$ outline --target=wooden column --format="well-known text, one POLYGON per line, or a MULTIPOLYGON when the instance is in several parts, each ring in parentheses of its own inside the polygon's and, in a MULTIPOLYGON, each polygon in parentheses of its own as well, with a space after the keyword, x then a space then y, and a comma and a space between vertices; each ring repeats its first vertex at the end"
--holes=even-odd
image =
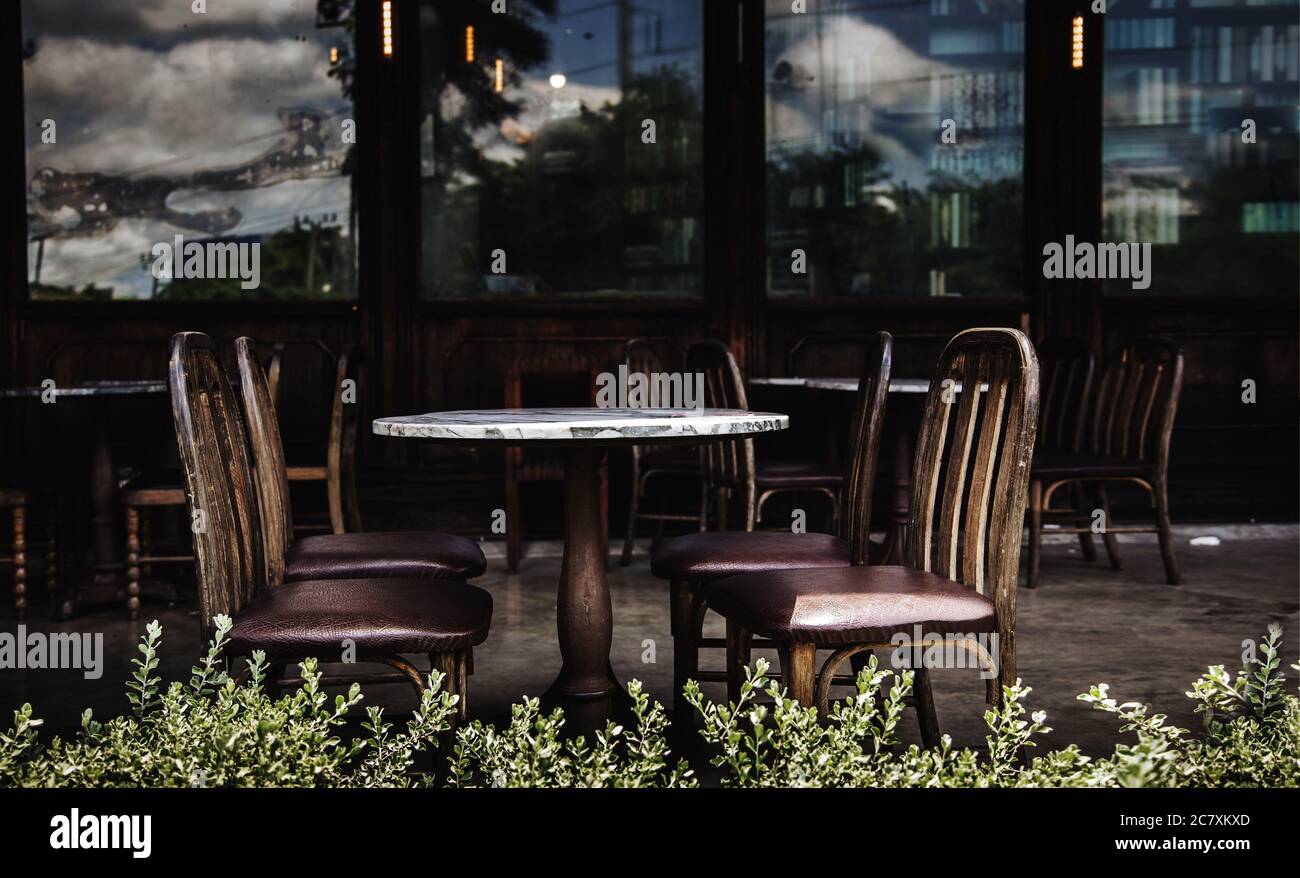
POLYGON ((1043 245, 1049 242, 1065 243, 1065 236, 1072 233, 1076 241, 1101 241, 1101 114, 1104 32, 1104 15, 1091 13, 1089 0, 1070 0, 1060 3, 1026 2, 1025 109, 1025 286, 1033 304, 1035 341, 1054 336, 1099 340, 1099 280, 1048 280, 1043 277, 1043 245), (1084 17, 1084 66, 1078 70, 1071 67, 1072 21, 1077 14, 1084 17))

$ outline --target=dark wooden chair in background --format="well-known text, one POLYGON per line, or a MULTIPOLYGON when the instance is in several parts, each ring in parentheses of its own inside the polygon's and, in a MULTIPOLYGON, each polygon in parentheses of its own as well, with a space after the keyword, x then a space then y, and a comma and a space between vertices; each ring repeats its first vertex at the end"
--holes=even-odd
MULTIPOLYGON (((320 483, 325 487, 328 510, 328 522, 318 525, 308 517, 294 524, 296 529, 303 532, 324 530, 337 534, 363 531, 356 482, 356 437, 360 414, 360 397, 363 378, 364 356, 360 348, 353 347, 338 356, 331 396, 331 411, 326 443, 326 459, 323 465, 288 465, 287 479, 294 483, 320 483), (357 396, 351 402, 347 398, 349 387, 357 396)), ((278 374, 278 369, 268 371, 268 377, 278 374)))
POLYGON ((236 341, 237 370, 260 505, 268 582, 272 586, 295 581, 395 577, 413 579, 466 580, 483 574, 487 562, 477 541, 456 535, 416 531, 384 532, 357 532, 296 537, 282 440, 268 378, 257 359, 253 339, 241 338, 236 341))
POLYGON ((354 643, 358 660, 386 664, 402 672, 418 691, 424 691, 423 677, 405 655, 428 653, 432 668, 445 674, 445 688, 460 697, 459 717, 466 717, 466 680, 469 651, 488 636, 493 603, 489 593, 462 582, 443 582, 433 589, 426 580, 409 578, 362 578, 347 580, 305 580, 274 586, 269 582, 259 504, 239 403, 206 335, 182 332, 173 339, 170 368, 173 417, 191 517, 203 523, 193 534, 198 576, 202 636, 210 637, 215 614, 233 616, 227 655, 235 659, 263 649, 273 666, 312 656, 322 661, 339 661, 345 640, 354 643))
MULTIPOLYGON (((790 569, 847 567, 867 564, 871 502, 892 364, 892 336, 880 332, 867 347, 852 422, 845 483, 848 488, 840 535, 775 531, 715 532, 683 535, 660 543, 652 555, 652 573, 670 581, 672 607, 671 625, 674 647, 674 690, 676 717, 690 716, 681 691, 688 678, 702 682, 727 681, 727 672, 701 671, 698 662, 701 648, 725 649, 726 641, 702 636, 707 608, 706 589, 709 583, 737 574, 790 569)), ((706 373, 706 395, 709 407, 730 407, 736 400, 738 370, 729 351, 720 344, 708 343, 692 348, 692 366, 706 373)), ((744 470, 753 452, 724 448, 713 465, 728 472, 744 470)), ((736 440, 709 447, 736 446, 748 440, 736 440)))
MULTIPOLYGON (((1094 375, 1094 357, 1089 343, 1079 339, 1058 338, 1047 340, 1036 346, 1040 369, 1041 401, 1035 455, 1036 467, 1047 457, 1078 454, 1082 450, 1094 375)), ((1041 483, 1031 478, 1029 501, 1029 518, 1030 534, 1027 585, 1036 588, 1039 567, 1040 535, 1044 521, 1067 521, 1077 529, 1081 552, 1087 561, 1096 560, 1096 550, 1088 524, 1095 498, 1091 497, 1081 482, 1073 486, 1073 506, 1069 509, 1048 509, 1041 506, 1041 483)))
MULTIPOLYGON (((896 650, 895 635, 911 636, 918 625, 926 636, 974 651, 981 666, 997 675, 989 680, 987 700, 1000 703, 1002 688, 1016 680, 1015 624, 1018 566, 1028 479, 1038 415, 1038 368, 1032 346, 1022 332, 1009 329, 971 329, 958 334, 941 354, 926 401, 915 458, 915 474, 906 566, 862 566, 749 574, 717 580, 705 592, 710 607, 727 619, 727 662, 730 698, 738 694, 755 635, 776 641, 787 692, 803 706, 817 706, 825 716, 836 669, 847 659, 869 650, 896 650), (994 656, 968 634, 997 634, 998 658, 994 656), (946 379, 962 383, 962 391, 954 401, 944 401, 946 379), (819 647, 835 649, 817 672, 816 652, 819 647)), ((914 667, 914 702, 927 748, 940 742, 927 667, 914 667)))
MULTIPOLYGON (((151 575, 153 564, 193 564, 194 557, 188 546, 160 546, 154 542, 152 512, 161 509, 183 510, 187 502, 180 472, 168 469, 146 470, 128 481, 120 489, 120 500, 124 511, 126 544, 125 567, 128 612, 131 619, 139 618, 142 579, 151 575)), ((266 369, 274 378, 277 389, 284 347, 276 343, 267 361, 266 369)))
MULTIPOLYGON (((594 406, 600 369, 586 356, 557 356, 518 357, 510 363, 505 380, 505 408, 583 406, 594 406)), ((522 530, 520 502, 520 484, 525 483, 564 481, 563 457, 551 448, 505 448, 505 495, 507 570, 511 573, 517 572, 522 550, 522 530)), ((600 476, 601 496, 602 545, 608 546, 608 494, 607 463, 602 459, 600 476)))
MULTIPOLYGON (((17 622, 26 619, 28 605, 28 560, 29 538, 27 524, 28 510, 40 500, 43 492, 38 488, 0 486, 0 510, 9 510, 12 528, 12 537, 7 554, 0 554, 0 566, 10 566, 13 570, 14 584, 13 588, 15 615, 17 622)), ((57 497, 49 496, 45 498, 48 509, 45 540, 45 563, 46 585, 53 605, 57 606, 59 582, 59 569, 58 540, 60 511, 57 497)))
MULTIPOLYGON (((1036 586, 1042 514, 1049 510, 1055 492, 1067 486, 1094 497, 1102 512, 1103 538, 1113 569, 1122 567, 1116 535, 1122 533, 1157 533, 1167 583, 1179 584, 1181 579, 1174 552, 1167 493, 1169 448, 1183 377, 1183 352, 1172 340, 1158 337, 1144 337, 1122 343, 1109 358, 1097 391, 1088 438, 1081 451, 1045 449, 1035 459, 1031 479, 1030 587, 1036 586), (1155 526, 1114 526, 1106 486, 1110 481, 1136 484, 1148 493, 1155 511, 1155 526)), ((1085 523, 1077 527, 1063 527, 1057 532, 1091 534, 1091 528, 1085 523)))
MULTIPOLYGON (((629 566, 632 559, 638 521, 655 522, 658 537, 662 537, 665 525, 669 522, 693 524, 702 532, 706 527, 704 510, 694 513, 660 511, 646 512, 640 508, 651 484, 663 481, 681 482, 692 479, 700 482, 701 492, 705 490, 699 449, 678 445, 647 446, 633 445, 631 449, 632 464, 628 523, 620 560, 621 566, 629 566)), ((653 344, 647 339, 637 338, 627 342, 624 361, 630 374, 640 373, 648 376, 665 372, 665 366, 653 344)))

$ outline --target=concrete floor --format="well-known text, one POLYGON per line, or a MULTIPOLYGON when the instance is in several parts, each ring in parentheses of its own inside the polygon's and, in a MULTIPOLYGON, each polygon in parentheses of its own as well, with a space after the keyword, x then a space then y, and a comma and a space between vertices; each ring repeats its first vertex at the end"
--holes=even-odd
MULTIPOLYGON (((1124 571, 1082 561, 1076 542, 1059 537, 1044 546, 1041 587, 1019 593, 1019 662, 1021 677, 1034 688, 1029 706, 1047 711, 1055 744, 1077 743, 1092 754, 1109 752, 1120 738, 1112 719, 1074 700, 1093 683, 1107 682, 1118 699, 1150 702, 1180 726, 1198 727, 1184 692, 1207 665, 1221 663, 1237 668, 1244 638, 1261 638, 1269 621, 1280 620, 1286 630, 1285 665, 1296 662, 1300 640, 1300 526, 1179 527, 1178 550, 1187 585, 1167 587, 1153 537, 1124 538, 1124 571), (1191 546, 1192 536, 1218 535, 1219 546, 1191 546)), ((475 653, 476 673, 471 679, 471 715, 498 722, 520 696, 541 694, 554 677, 561 661, 555 638, 554 587, 559 569, 558 545, 537 544, 523 561, 519 575, 507 576, 496 545, 489 546, 490 572, 478 581, 496 600, 492 636, 475 653)), ((13 708, 29 700, 46 723, 45 734, 74 732, 84 707, 103 718, 128 710, 123 688, 144 622, 129 623, 117 608, 98 608, 72 623, 48 624, 38 603, 28 628, 104 632, 107 656, 102 680, 85 680, 79 671, 0 670, 0 714, 6 727, 13 708)), ((628 569, 611 562, 609 575, 615 614, 613 665, 622 679, 640 678, 654 698, 671 704, 672 642, 669 633, 667 584, 650 576, 647 559, 641 554, 628 569)), ((937 670, 933 674, 940 723, 959 745, 983 745, 983 685, 975 670, 937 670)), ((185 679, 199 647, 193 596, 175 607, 146 602, 144 620, 158 618, 164 627, 162 672, 166 680, 185 679)), ((411 693, 406 686, 369 686, 367 701, 398 711, 410 709, 411 693)), ((905 740, 920 741, 914 719, 906 721, 902 732, 905 740)), ((0 631, 15 630, 11 612, 4 606, 0 631)), ((719 654, 705 658, 705 667, 721 667, 719 654)), ((721 620, 710 616, 709 628, 721 635, 721 620)), ((721 699, 722 685, 709 685, 705 691, 721 699)))

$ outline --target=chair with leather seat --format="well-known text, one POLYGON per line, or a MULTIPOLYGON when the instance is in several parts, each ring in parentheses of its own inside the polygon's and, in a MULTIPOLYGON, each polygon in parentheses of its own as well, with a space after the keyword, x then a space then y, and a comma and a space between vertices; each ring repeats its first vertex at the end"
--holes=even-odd
MULTIPOLYGON (((347 580, 301 580, 277 585, 269 579, 258 494, 238 401, 206 335, 191 332, 178 334, 172 341, 170 380, 174 422, 191 517, 202 525, 194 528, 202 632, 205 638, 211 635, 214 615, 227 614, 233 617, 228 654, 236 658, 264 649, 273 666, 308 657, 339 662, 346 642, 354 644, 358 661, 383 663, 399 669, 419 692, 424 688, 421 674, 405 655, 427 653, 433 669, 445 674, 445 689, 460 697, 459 719, 466 717, 466 680, 469 651, 488 636, 493 604, 489 593, 462 582, 445 582, 432 589, 424 578, 359 578, 347 580)), ((251 349, 245 344, 245 362, 251 349)))
MULTIPOLYGON (((124 557, 128 614, 131 619, 138 619, 142 576, 149 576, 153 564, 192 564, 195 558, 190 552, 171 546, 172 551, 162 550, 153 538, 152 510, 169 508, 182 509, 187 505, 181 473, 173 468, 139 473, 125 483, 119 493, 125 516, 126 553, 124 557)), ((284 346, 277 343, 267 361, 266 370, 271 377, 271 400, 276 400, 284 346)))
MULTIPOLYGON (((667 522, 693 523, 702 532, 707 526, 703 502, 698 513, 661 511, 647 512, 640 507, 650 485, 665 481, 682 482, 693 479, 701 483, 701 492, 705 491, 699 449, 680 445, 632 445, 630 450, 632 459, 628 525, 619 563, 625 567, 631 563, 638 523, 642 521, 655 522, 660 538, 667 522)), ((629 375, 639 373, 648 376, 662 373, 666 370, 657 350, 649 339, 637 338, 627 342, 624 360, 629 375)))
POLYGON ((268 580, 273 585, 294 581, 388 577, 416 579, 466 580, 483 574, 487 562, 477 541, 456 535, 424 532, 369 532, 315 535, 295 539, 289 488, 277 415, 265 374, 255 354, 254 341, 245 337, 236 340, 236 359, 243 406, 252 451, 260 503, 268 580))
MULTIPOLYGON (((653 551, 651 569, 656 576, 670 580, 674 647, 674 691, 678 716, 688 715, 681 689, 689 678, 703 682, 728 680, 726 672, 700 671, 699 656, 701 648, 724 648, 726 641, 702 637, 707 604, 705 589, 710 582, 736 574, 788 569, 848 567, 867 564, 871 501, 892 363, 892 336, 882 331, 868 344, 851 426, 850 453, 844 482, 849 488, 840 535, 775 531, 726 531, 683 535, 664 542, 653 551)), ((734 407, 744 389, 729 350, 719 345, 706 345, 694 350, 694 364, 706 373, 706 400, 711 407, 734 407)), ((734 483, 746 484, 746 469, 752 466, 752 451, 742 446, 746 439, 721 444, 710 468, 723 470, 734 483)))
MULTIPOLYGON (((26 618, 28 604, 28 554, 29 540, 27 526, 28 512, 46 492, 35 486, 21 485, 5 480, 9 487, 0 486, 0 510, 9 510, 13 534, 7 556, 0 556, 0 565, 12 566, 14 582, 13 586, 15 617, 18 622, 26 618)), ((52 603, 57 604, 59 565, 57 534, 59 530, 59 505, 57 497, 48 497, 49 512, 45 545, 45 566, 46 584, 52 603)))
MULTIPOLYGON (((1144 337, 1122 343, 1111 356, 1098 387, 1086 443, 1082 433, 1073 448, 1042 447, 1035 457, 1030 486, 1030 565, 1028 586, 1037 586, 1043 518, 1061 518, 1052 507, 1053 498, 1060 489, 1072 489, 1101 511, 1103 540, 1113 569, 1122 569, 1117 536, 1121 533, 1156 533, 1168 584, 1180 584, 1181 578, 1174 552, 1168 501, 1168 463, 1170 442, 1183 377, 1183 353, 1174 341, 1159 337, 1144 337), (1107 483, 1123 482, 1137 485, 1148 493, 1155 513, 1154 526, 1115 526, 1111 515, 1107 483)), ((1084 521, 1059 527, 1058 533, 1092 534, 1091 522, 1084 521)), ((1088 561, 1096 558, 1084 547, 1088 561)))
MULTIPOLYGON (((705 589, 709 606, 727 620, 727 666, 732 699, 739 691, 755 636, 775 641, 787 690, 803 706, 817 706, 825 716, 836 669, 846 660, 869 650, 899 650, 898 635, 910 641, 918 625, 929 649, 931 641, 969 650, 990 674, 987 700, 996 704, 1016 678, 1015 613, 1019 555, 1029 470, 1037 425, 1038 369, 1032 346, 1022 332, 1010 329, 973 329, 957 334, 942 353, 926 401, 915 458, 912 509, 905 566, 862 566, 746 574, 715 581, 705 589), (817 672, 816 653, 819 648, 835 649, 817 672), (952 397, 945 381, 961 382, 961 393, 952 397)), ((927 667, 922 663, 914 669, 914 702, 927 748, 940 742, 927 667)))
MULTIPOLYGON (((287 480, 291 483, 319 483, 324 485, 327 503, 327 514, 302 515, 290 522, 297 532, 324 532, 338 535, 363 530, 356 484, 356 438, 361 409, 355 395, 363 384, 365 359, 361 347, 351 347, 337 356, 331 395, 330 418, 326 441, 325 463, 286 464, 287 480)), ((273 390, 278 386, 279 363, 272 372, 269 368, 267 382, 273 390)), ((274 404, 277 395, 272 391, 271 398, 274 404)))
MULTIPOLYGON (((1081 453, 1087 421, 1087 407, 1092 397, 1095 362, 1090 344, 1083 339, 1051 338, 1035 346, 1040 368, 1040 410, 1035 452, 1035 467, 1048 457, 1081 453)), ((1084 560, 1095 561, 1097 553, 1088 524, 1091 510, 1099 500, 1083 483, 1076 483, 1070 491, 1072 502, 1069 508, 1045 509, 1040 507, 1032 473, 1029 500, 1029 524, 1030 532, 1027 586, 1036 588, 1039 570, 1040 538, 1044 521, 1066 522, 1079 528, 1078 538, 1084 560)))

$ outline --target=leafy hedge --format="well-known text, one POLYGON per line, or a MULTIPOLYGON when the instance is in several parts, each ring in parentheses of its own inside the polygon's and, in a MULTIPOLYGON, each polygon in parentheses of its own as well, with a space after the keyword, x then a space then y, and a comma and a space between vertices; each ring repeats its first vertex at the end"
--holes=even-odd
MULTIPOLYGON (((267 663, 261 652, 248 659, 249 677, 241 685, 229 676, 222 658, 231 621, 217 616, 214 639, 187 683, 173 682, 164 692, 156 675, 161 628, 156 621, 147 627, 128 692, 133 714, 98 723, 87 710, 76 738, 41 744, 30 704, 15 712, 13 726, 0 734, 0 787, 403 787, 417 785, 551 787, 694 787, 699 782, 687 762, 670 763, 664 709, 632 681, 635 728, 609 724, 591 740, 562 738, 563 712, 542 715, 536 698, 518 703, 504 729, 476 722, 457 730, 451 754, 439 756, 458 699, 441 690, 442 676, 434 673, 413 716, 400 732, 384 721, 382 708, 367 707, 363 736, 344 741, 341 727, 363 698, 359 684, 328 702, 315 659, 301 663, 303 683, 297 690, 272 699, 264 687, 267 663), (435 775, 415 771, 419 755, 432 752, 445 769, 435 775)), ((954 749, 948 736, 933 750, 900 745, 896 732, 912 682, 912 673, 882 671, 873 659, 858 675, 856 694, 836 704, 824 720, 787 697, 759 659, 735 705, 706 702, 696 682, 687 683, 686 697, 703 718, 702 733, 727 786, 970 787, 1163 787, 1300 786, 1300 698, 1283 690, 1278 655, 1282 629, 1273 624, 1258 653, 1234 676, 1214 665, 1187 691, 1205 725, 1198 736, 1176 727, 1141 703, 1117 703, 1103 683, 1078 698, 1117 717, 1122 731, 1136 737, 1105 758, 1091 759, 1073 745, 1030 757, 1041 736, 1050 732, 1044 712, 1027 713, 1028 686, 1008 687, 1001 707, 985 712, 987 750, 954 749)))

